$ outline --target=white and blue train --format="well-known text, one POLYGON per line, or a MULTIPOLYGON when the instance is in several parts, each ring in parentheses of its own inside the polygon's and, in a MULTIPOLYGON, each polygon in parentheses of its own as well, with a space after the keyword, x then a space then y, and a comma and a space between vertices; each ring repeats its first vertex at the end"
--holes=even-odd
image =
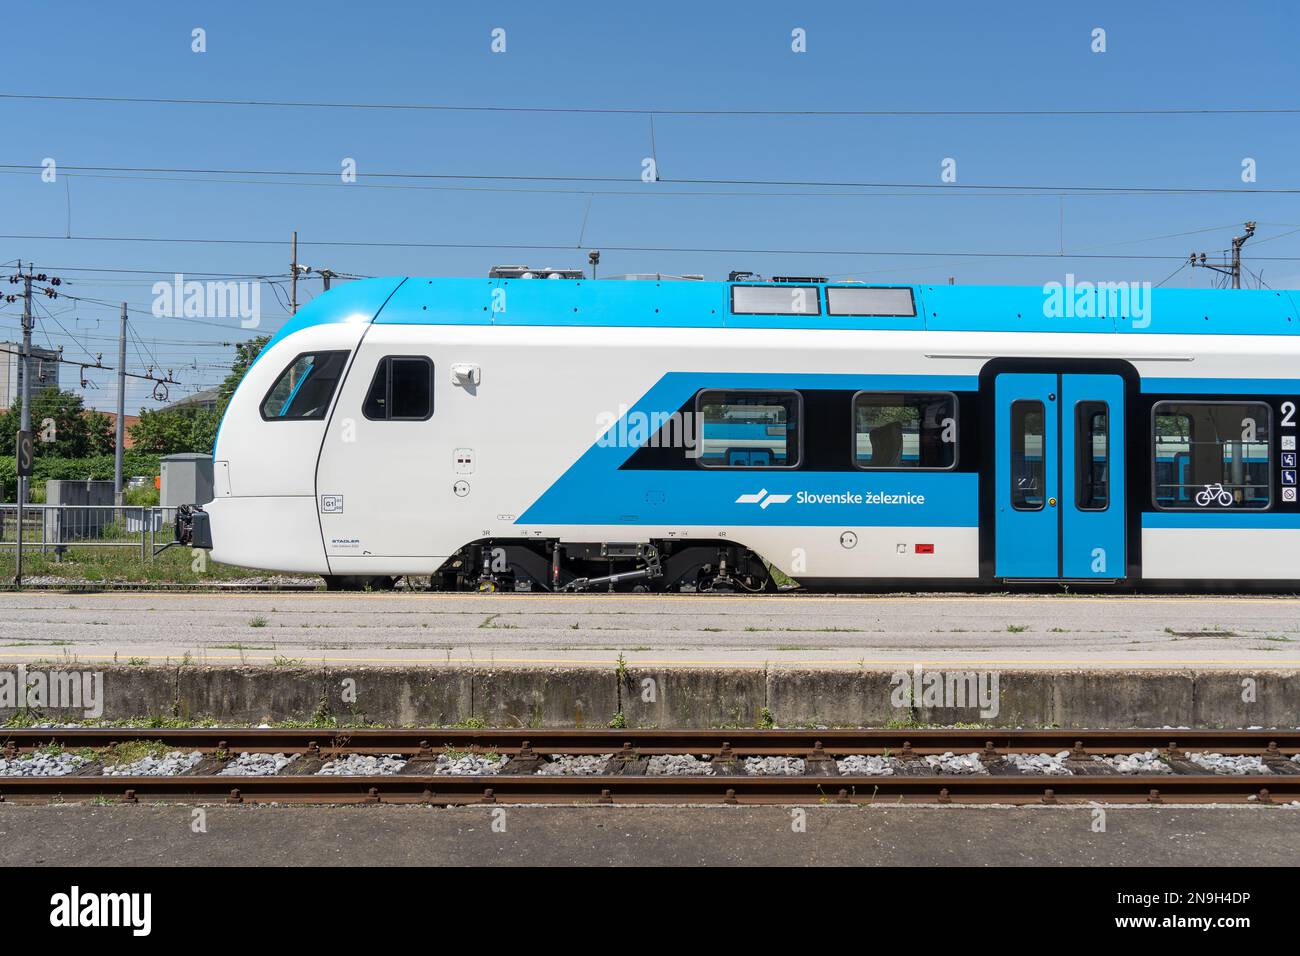
POLYGON ((246 374, 226 411, 215 445, 215 499, 181 519, 185 537, 223 563, 322 574, 333 587, 388 584, 401 575, 430 575, 435 589, 761 591, 784 577, 821 589, 970 587, 1076 582, 1134 587, 1300 586, 1300 504, 1296 501, 1300 323, 1293 292, 1149 288, 1140 313, 1113 287, 1078 284, 1065 311, 1040 288, 876 285, 734 275, 727 283, 660 277, 589 280, 576 273, 531 273, 517 266, 484 279, 375 278, 345 285, 314 300, 275 335, 246 374))

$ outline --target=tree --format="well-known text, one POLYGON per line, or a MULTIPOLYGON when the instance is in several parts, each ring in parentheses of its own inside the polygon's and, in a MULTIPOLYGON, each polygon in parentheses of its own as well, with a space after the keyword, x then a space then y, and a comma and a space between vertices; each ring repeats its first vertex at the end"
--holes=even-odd
POLYGON ((138 422, 130 427, 130 434, 134 448, 140 451, 164 455, 185 452, 211 453, 216 424, 216 412, 191 405, 160 409, 155 411, 143 410, 138 422))
POLYGON ((86 413, 87 425, 89 436, 89 454, 93 456, 113 454, 115 450, 116 440, 115 423, 108 415, 98 411, 93 410, 86 413))
MULTIPOLYGON (((37 457, 47 456, 76 458, 90 454, 92 447, 91 427, 85 412, 82 397, 71 392, 49 388, 38 390, 32 397, 32 412, 31 419, 35 453, 37 457)), ((0 454, 12 455, 15 449, 16 437, 21 421, 21 398, 11 408, 0 415, 0 454)))
POLYGON ((230 372, 219 387, 219 396, 217 408, 218 417, 223 414, 237 387, 251 365, 269 341, 270 335, 263 335, 235 345, 236 355, 230 372))

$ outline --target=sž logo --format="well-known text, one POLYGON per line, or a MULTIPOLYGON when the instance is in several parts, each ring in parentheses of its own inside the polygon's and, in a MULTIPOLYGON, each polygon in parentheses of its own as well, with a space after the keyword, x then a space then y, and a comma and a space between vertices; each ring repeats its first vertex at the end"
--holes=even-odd
POLYGON ((81 927, 129 927, 136 937, 148 936, 151 931, 151 913, 152 895, 148 893, 82 893, 77 885, 73 885, 68 893, 56 893, 51 898, 50 925, 56 927, 72 928, 81 927))
POLYGON ((772 504, 781 504, 789 501, 792 496, 788 494, 768 494, 766 488, 754 494, 742 494, 735 500, 735 504, 758 504, 761 509, 765 509, 772 504))

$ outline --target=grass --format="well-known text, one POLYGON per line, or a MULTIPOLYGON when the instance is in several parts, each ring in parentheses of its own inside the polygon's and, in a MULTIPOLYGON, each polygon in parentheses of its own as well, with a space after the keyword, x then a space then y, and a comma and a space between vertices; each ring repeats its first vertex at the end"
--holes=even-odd
POLYGON ((1008 625, 1006 630, 1010 633, 1022 633, 1030 629, 1027 625, 1008 625))
POLYGON ((150 756, 159 757, 167 753, 168 749, 162 741, 137 740, 121 742, 103 750, 98 754, 105 765, 120 765, 131 764, 150 756))
POLYGON ((774 582, 779 588, 788 587, 800 587, 799 582, 787 575, 774 565, 767 563, 767 568, 774 582))
POLYGON ((249 620, 249 626, 253 628, 263 628, 267 626, 268 622, 267 618, 261 615, 258 615, 249 620))
MULTIPOLYGON (((209 559, 204 562, 205 570, 195 571, 192 550, 178 546, 142 560, 138 535, 134 535, 135 546, 109 547, 69 547, 58 561, 52 547, 42 552, 30 546, 24 548, 23 577, 47 577, 66 580, 132 584, 137 583, 209 584, 252 577, 264 577, 268 572, 213 562, 209 559)), ((0 552, 0 580, 11 580, 17 567, 13 548, 0 552)), ((316 575, 276 572, 276 577, 288 577, 319 584, 321 579, 316 575)))

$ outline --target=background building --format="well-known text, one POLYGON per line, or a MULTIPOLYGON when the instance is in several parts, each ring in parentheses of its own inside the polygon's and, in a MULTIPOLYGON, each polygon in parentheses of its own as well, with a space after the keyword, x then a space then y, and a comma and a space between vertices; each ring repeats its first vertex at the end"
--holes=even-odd
MULTIPOLYGON (((12 408, 21 394, 21 378, 22 374, 21 347, 19 343, 5 342, 0 344, 0 408, 12 408)), ((60 352, 33 346, 31 355, 32 389, 51 388, 58 389, 60 385, 60 352)))

